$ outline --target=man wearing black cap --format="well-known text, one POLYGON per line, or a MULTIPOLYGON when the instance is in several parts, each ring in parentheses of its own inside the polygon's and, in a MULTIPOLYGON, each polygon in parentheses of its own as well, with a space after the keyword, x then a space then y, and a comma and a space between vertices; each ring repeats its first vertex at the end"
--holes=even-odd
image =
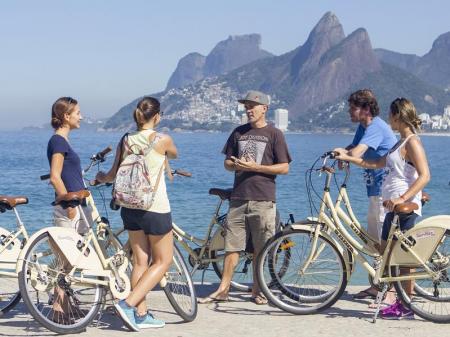
MULTIPOLYGON (((199 300, 200 303, 209 303, 217 301, 226 301, 234 271, 239 259, 239 252, 246 250, 247 238, 251 235, 254 251, 254 261, 268 239, 274 235, 275 231, 276 206, 275 199, 275 179, 277 174, 288 174, 291 158, 282 132, 266 122, 266 116, 269 104, 269 97, 264 93, 257 91, 249 91, 244 99, 238 101, 245 106, 248 119, 248 123, 238 127, 231 134, 223 150, 226 157, 224 163, 225 169, 235 172, 234 186, 231 194, 229 211, 227 217, 227 224, 225 240, 225 249, 226 253, 223 276, 219 288, 207 297, 199 300)), ((253 276, 252 299, 257 304, 266 304, 267 300, 260 291, 254 271, 253 276)))

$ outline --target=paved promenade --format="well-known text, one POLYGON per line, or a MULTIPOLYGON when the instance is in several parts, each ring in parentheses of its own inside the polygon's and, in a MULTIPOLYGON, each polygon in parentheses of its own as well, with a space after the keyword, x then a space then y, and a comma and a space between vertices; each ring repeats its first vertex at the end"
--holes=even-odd
MULTIPOLYGON (((243 336, 247 337, 280 336, 306 336, 310 337, 319 336, 342 336, 346 337, 359 336, 429 336, 448 336, 450 329, 450 325, 438 325, 418 319, 411 321, 390 321, 378 320, 375 325, 368 321, 372 318, 373 310, 367 308, 368 301, 364 300, 356 302, 351 300, 351 294, 356 292, 361 288, 351 287, 348 293, 331 308, 320 314, 307 316, 296 316, 288 314, 268 305, 258 306, 248 301, 249 294, 233 292, 229 302, 216 304, 200 305, 197 319, 191 323, 183 323, 170 306, 162 291, 155 291, 148 297, 152 309, 157 317, 166 320, 167 324, 165 328, 152 330, 145 330, 136 333, 130 332, 123 327, 119 318, 113 314, 111 308, 107 309, 96 327, 97 322, 91 325, 81 336, 109 337, 129 335, 134 336, 183 337, 220 336, 243 336)), ((0 336, 53 336, 56 335, 39 326, 26 311, 25 306, 21 303, 16 309, 0 319, 0 336)), ((214 286, 204 286, 197 286, 199 296, 206 295, 214 286)))

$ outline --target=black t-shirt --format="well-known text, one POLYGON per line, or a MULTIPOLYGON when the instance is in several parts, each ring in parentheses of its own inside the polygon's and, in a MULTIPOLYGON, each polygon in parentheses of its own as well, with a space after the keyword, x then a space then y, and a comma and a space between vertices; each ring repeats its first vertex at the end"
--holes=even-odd
POLYGON ((70 192, 74 192, 85 189, 84 183, 83 182, 81 165, 79 156, 76 154, 64 137, 54 134, 50 139, 48 143, 47 151, 47 155, 50 166, 51 164, 52 156, 56 153, 61 153, 64 157, 63 169, 62 170, 61 177, 67 191, 70 192))
MULTIPOLYGON (((226 156, 226 160, 233 156, 241 159, 252 160, 261 165, 269 165, 292 162, 286 143, 284 135, 280 130, 270 125, 260 128, 252 128, 250 124, 246 124, 236 128, 229 137, 222 151, 226 156)), ((240 200, 270 201, 275 201, 275 175, 253 172, 235 171, 235 177, 233 191, 231 195, 231 199, 240 200)))

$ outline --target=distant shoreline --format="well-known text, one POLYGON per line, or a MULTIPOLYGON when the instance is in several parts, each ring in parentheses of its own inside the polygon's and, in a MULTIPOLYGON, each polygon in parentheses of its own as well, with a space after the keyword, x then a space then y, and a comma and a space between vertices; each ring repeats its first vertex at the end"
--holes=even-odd
MULTIPOLYGON (((285 134, 320 134, 325 135, 330 134, 353 135, 355 131, 343 130, 337 130, 329 129, 331 130, 311 131, 304 131, 300 130, 292 131, 286 131, 285 134)), ((232 131, 205 130, 173 129, 167 130, 162 130, 163 132, 186 133, 229 133, 232 131)), ((21 129, 15 130, 0 130, 0 131, 5 132, 12 132, 23 131, 27 132, 44 131, 48 132, 49 131, 53 132, 52 128, 32 127, 26 127, 21 129)), ((418 136, 428 136, 439 137, 443 136, 446 137, 450 137, 450 132, 420 132, 418 136)), ((85 132, 117 132, 115 133, 125 132, 122 130, 94 130, 90 128, 83 128, 78 131, 85 132)))

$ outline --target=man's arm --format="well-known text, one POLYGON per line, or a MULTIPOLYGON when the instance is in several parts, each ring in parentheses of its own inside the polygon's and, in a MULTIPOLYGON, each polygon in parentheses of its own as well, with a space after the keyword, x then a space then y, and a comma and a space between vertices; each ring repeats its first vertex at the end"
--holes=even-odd
MULTIPOLYGON (((253 161, 247 161, 233 157, 231 157, 231 160, 225 160, 225 165, 227 165, 227 161, 233 162, 231 171, 234 170, 247 171, 260 173, 274 175, 283 175, 288 174, 289 170, 289 163, 279 163, 271 165, 264 165, 258 164, 253 161)), ((227 166, 224 167, 228 169, 227 166)))
POLYGON ((347 153, 347 155, 358 158, 361 158, 368 149, 368 146, 365 144, 358 144, 350 149, 347 153))

